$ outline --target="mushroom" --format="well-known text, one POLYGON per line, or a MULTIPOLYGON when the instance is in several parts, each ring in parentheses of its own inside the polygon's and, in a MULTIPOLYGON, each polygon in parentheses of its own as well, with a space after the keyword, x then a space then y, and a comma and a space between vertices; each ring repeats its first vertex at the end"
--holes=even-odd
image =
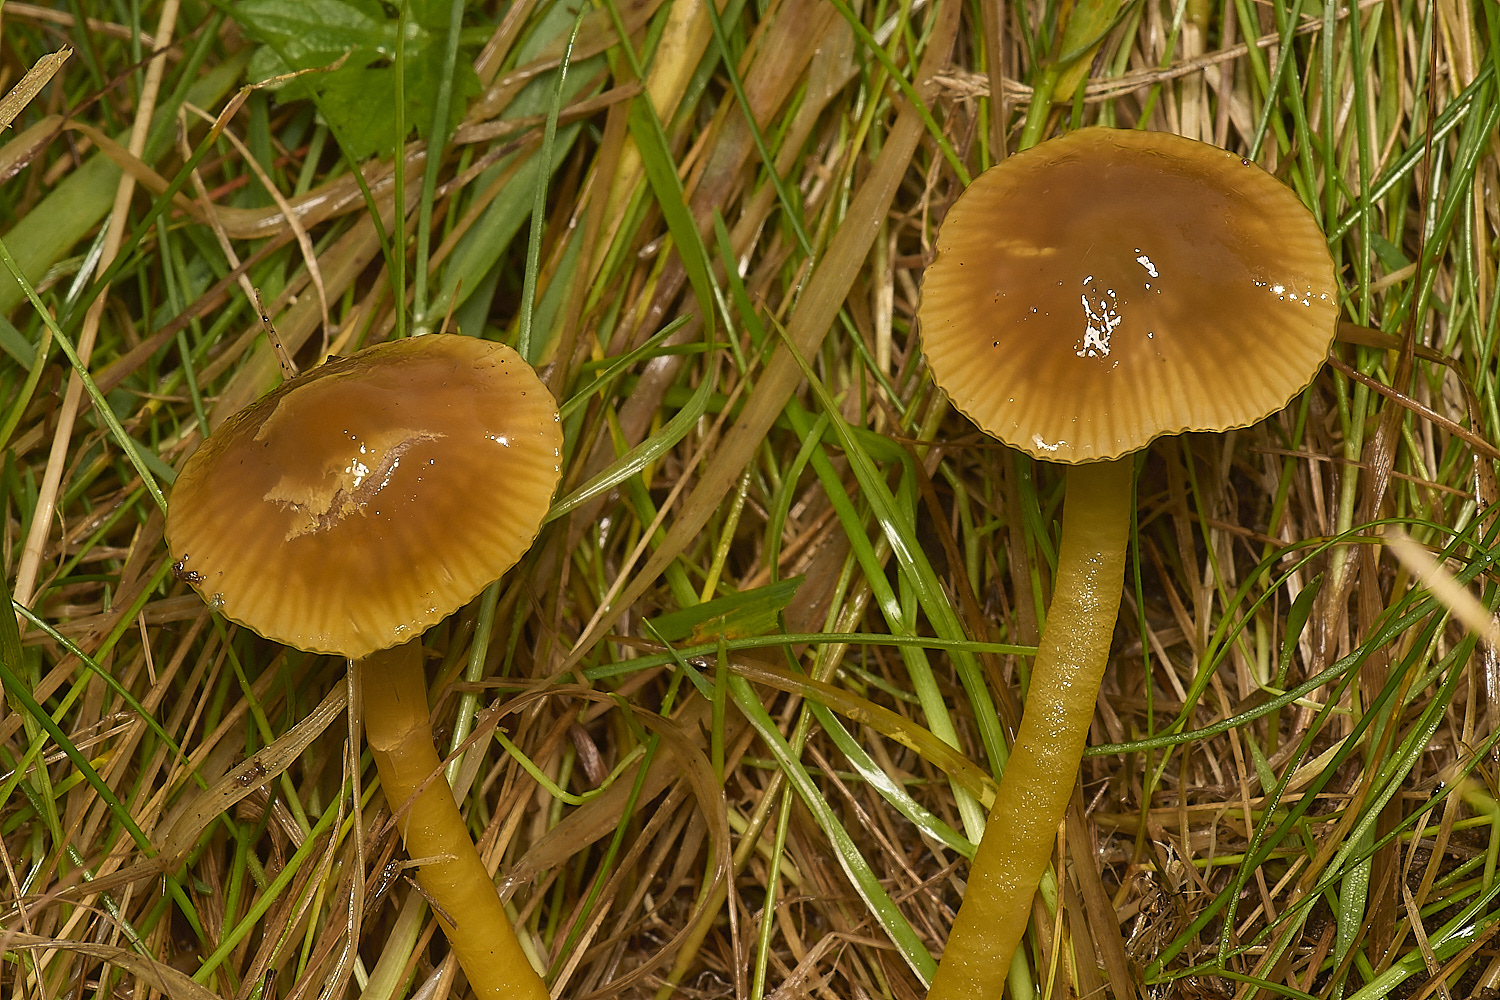
POLYGON ((937 240, 937 259, 925 274, 919 315, 924 349, 934 380, 980 429, 1035 458, 1067 464, 1067 490, 1052 600, 1032 671, 1025 712, 928 1000, 980 1000, 1000 996, 1078 771, 1119 609, 1132 500, 1133 454, 1158 436, 1244 427, 1284 407, 1319 371, 1336 330, 1339 292, 1324 236, 1295 194, 1246 158, 1171 134, 1088 127, 1014 155, 976 179, 950 209, 937 240))
POLYGON ((452 335, 432 335, 384 344, 318 366, 229 418, 187 462, 172 490, 166 532, 176 571, 220 613, 264 636, 302 650, 343 656, 361 669, 366 736, 410 857, 424 859, 417 875, 471 984, 480 998, 546 1000, 547 990, 525 956, 444 779, 433 743, 420 643, 421 633, 466 603, 518 561, 538 532, 560 474, 561 434, 555 402, 530 367, 507 346, 452 335))

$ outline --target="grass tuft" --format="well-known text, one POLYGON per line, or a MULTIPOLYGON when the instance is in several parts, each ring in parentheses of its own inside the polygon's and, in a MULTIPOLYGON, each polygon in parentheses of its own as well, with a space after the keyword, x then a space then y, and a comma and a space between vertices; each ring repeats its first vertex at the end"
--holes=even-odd
POLYGON ((1021 706, 1055 563, 1063 477, 981 436, 930 383, 913 326, 922 273, 944 213, 972 176, 1033 141, 1090 124, 1180 132, 1250 157, 1291 187, 1323 226, 1340 273, 1344 323, 1329 367, 1284 412, 1241 432, 1160 440, 1140 457, 1125 599, 1075 801, 1010 982, 1013 997, 1481 997, 1500 989, 1499 671, 1494 650, 1500 228, 1500 15, 1472 3, 1033 0, 1024 3, 614 0, 592 5, 254 1, 226 7, 7 4, 0 85, 67 43, 75 55, 20 113, 0 150, 0 423, 4 588, 18 614, 0 623, 0 989, 29 998, 122 995, 255 1000, 469 994, 409 867, 347 705, 342 662, 281 648, 215 615, 175 576, 161 536, 174 473, 211 430, 278 380, 251 290, 301 367, 408 332, 452 331, 521 345, 563 406, 565 474, 549 521, 524 563, 426 636, 431 706, 450 780, 534 962, 560 997, 918 997, 940 956, 1021 706))

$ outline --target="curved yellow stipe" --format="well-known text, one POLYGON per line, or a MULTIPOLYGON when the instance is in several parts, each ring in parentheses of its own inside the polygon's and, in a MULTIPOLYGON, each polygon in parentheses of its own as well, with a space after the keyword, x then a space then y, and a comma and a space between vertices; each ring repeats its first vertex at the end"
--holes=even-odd
POLYGON ((927 1000, 999 1000, 1010 968, 1011 957, 1026 928, 1036 886, 1051 857, 1057 829, 1073 789, 1108 655, 1121 597, 1130 512, 1133 460, 1129 457, 1114 461, 1070 467, 1054 595, 1033 669, 1023 720, 968 879, 966 892, 927 1000))
POLYGON ((400 809, 425 781, 426 785, 398 823, 409 857, 445 859, 420 865, 417 880, 442 913, 438 914, 442 927, 475 993, 483 1000, 548 1000, 548 991, 522 950, 490 876, 474 847, 442 771, 434 746, 418 639, 403 645, 373 653, 361 662, 366 737, 379 773, 385 797, 393 810, 400 809))

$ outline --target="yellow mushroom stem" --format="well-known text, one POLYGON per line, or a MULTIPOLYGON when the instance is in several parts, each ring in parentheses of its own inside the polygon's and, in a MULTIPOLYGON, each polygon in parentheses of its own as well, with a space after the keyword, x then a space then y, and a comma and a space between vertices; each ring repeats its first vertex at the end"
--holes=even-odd
POLYGON ((360 661, 365 730, 387 802, 394 811, 407 807, 398 823, 408 855, 414 859, 438 858, 419 866, 417 880, 438 911, 437 916, 474 992, 483 1000, 547 1000, 549 992, 524 955, 490 874, 480 858, 458 810, 434 746, 419 639, 372 654, 360 661))
POLYGON ((927 1000, 999 1000, 1014 952, 1026 928, 1036 887, 1051 858, 1058 828, 1075 783, 1111 643, 1121 597, 1130 514, 1133 463, 1131 457, 1070 467, 1053 597, 1032 672, 1022 723, 968 878, 966 891, 927 1000))

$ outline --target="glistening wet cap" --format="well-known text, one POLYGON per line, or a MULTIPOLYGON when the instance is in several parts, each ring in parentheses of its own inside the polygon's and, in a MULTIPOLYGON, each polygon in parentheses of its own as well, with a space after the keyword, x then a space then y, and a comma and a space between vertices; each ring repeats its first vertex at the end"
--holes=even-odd
POLYGON ((306 650, 357 658, 410 639, 466 603, 514 564, 536 538, 560 474, 561 434, 555 402, 529 365, 509 347, 463 336, 431 335, 388 343, 320 365, 231 417, 187 462, 172 489, 166 533, 178 570, 219 612, 269 638, 306 650))
POLYGON ((1332 259, 1315 220, 1292 191, 1248 160, 1219 148, 1171 134, 1087 127, 1012 156, 976 179, 950 209, 938 235, 936 262, 926 270, 919 314, 924 350, 935 380, 963 412, 989 434, 1038 458, 1071 464, 1113 458, 1140 449, 1159 435, 1247 426, 1283 407, 1320 369, 1337 327, 1338 298, 1332 259))

